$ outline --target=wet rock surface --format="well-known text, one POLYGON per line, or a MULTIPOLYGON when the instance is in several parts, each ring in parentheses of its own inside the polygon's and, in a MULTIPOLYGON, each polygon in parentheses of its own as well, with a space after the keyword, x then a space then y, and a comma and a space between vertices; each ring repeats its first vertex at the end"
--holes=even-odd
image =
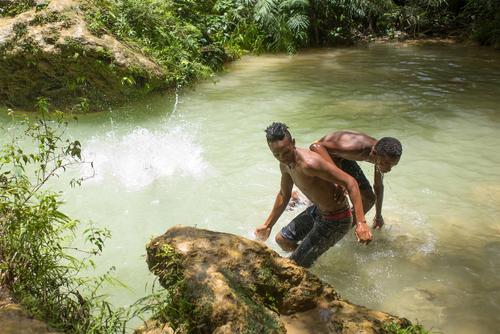
MULTIPOLYGON (((170 229, 163 235, 152 240, 147 246, 147 260, 150 270, 157 275, 161 284, 174 295, 174 308, 181 309, 180 300, 185 305, 189 305, 190 325, 190 332, 205 333, 350 333, 366 334, 384 333, 384 323, 395 322, 403 326, 411 324, 408 320, 353 304, 341 298, 332 286, 323 282, 307 270, 294 264, 291 260, 282 257, 261 243, 230 234, 214 232, 195 228, 178 226, 170 229)), ((138 331, 138 333, 160 333, 165 320, 138 331)))

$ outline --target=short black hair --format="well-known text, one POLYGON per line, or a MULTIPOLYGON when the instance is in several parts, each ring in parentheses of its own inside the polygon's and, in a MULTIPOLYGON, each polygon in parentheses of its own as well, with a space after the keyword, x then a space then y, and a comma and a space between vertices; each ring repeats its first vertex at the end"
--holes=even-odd
POLYGON ((272 142, 280 140, 282 140, 286 137, 287 137, 291 140, 292 138, 290 132, 288 131, 288 127, 286 124, 278 122, 273 122, 272 124, 265 129, 266 134, 266 138, 268 142, 272 142))
POLYGON ((375 146, 375 152, 379 155, 383 155, 387 156, 391 158, 395 158, 399 159, 401 157, 402 153, 402 146, 399 140, 395 138, 391 137, 384 137, 377 141, 377 142, 375 146))

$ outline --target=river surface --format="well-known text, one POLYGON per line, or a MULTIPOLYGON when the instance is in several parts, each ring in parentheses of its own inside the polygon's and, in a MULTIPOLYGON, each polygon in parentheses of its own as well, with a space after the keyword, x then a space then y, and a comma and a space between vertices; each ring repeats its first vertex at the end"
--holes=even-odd
MULTIPOLYGON (((500 53, 491 49, 448 45, 375 44, 367 47, 312 50, 293 55, 248 56, 228 66, 225 72, 174 95, 157 96, 105 112, 83 116, 70 124, 70 135, 82 142, 85 159, 94 162, 95 176, 78 188, 65 187, 65 211, 73 217, 109 228, 113 234, 98 265, 98 272, 116 266, 116 274, 130 289, 111 289, 115 303, 125 305, 143 295, 153 280, 144 260, 146 242, 177 223, 253 237, 253 230, 267 218, 279 188, 280 175, 277 162, 267 148, 264 130, 272 121, 282 121, 288 125, 299 147, 306 147, 313 141, 334 130, 351 129, 365 132, 377 138, 384 136, 398 137, 404 146, 400 164, 386 175, 383 214, 386 224, 382 230, 374 232, 374 241, 368 246, 357 244, 353 232, 321 257, 311 270, 324 280, 332 284, 342 296, 352 302, 399 315, 445 333, 498 333, 500 321, 500 53)), ((286 211, 273 229, 272 236, 304 208, 299 207, 292 211, 286 211)), ((373 180, 373 165, 360 163, 368 178, 373 180)), ((9 118, 3 113, 0 121, 8 124, 9 118)), ((267 244, 279 251, 271 237, 267 244)), ((90 170, 82 169, 76 172, 85 176, 90 170)), ((373 211, 366 216, 371 222, 373 211)))

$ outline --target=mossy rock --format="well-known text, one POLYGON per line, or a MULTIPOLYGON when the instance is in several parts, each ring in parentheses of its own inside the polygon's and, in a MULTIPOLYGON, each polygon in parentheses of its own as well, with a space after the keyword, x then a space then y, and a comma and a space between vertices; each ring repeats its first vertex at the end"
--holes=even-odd
POLYGON ((115 103, 122 103, 132 98, 142 96, 154 90, 167 87, 165 69, 144 55, 140 51, 108 34, 93 35, 89 30, 77 0, 52 0, 44 7, 31 9, 17 16, 0 18, 0 78, 0 103, 12 108, 33 110, 39 97, 48 98, 55 107, 65 110, 98 110, 115 103))
POLYGON ((159 324, 169 323, 179 333, 284 333, 298 331, 302 333, 363 333, 367 334, 384 333, 384 324, 395 323, 404 326, 410 325, 410 321, 386 313, 372 310, 350 303, 339 296, 332 287, 325 283, 305 269, 282 257, 261 243, 230 234, 220 233, 188 227, 177 226, 170 229, 163 235, 152 240, 147 246, 147 260, 150 270, 158 276, 160 282, 165 288, 172 309, 184 311, 164 315, 164 319, 156 318, 159 324))

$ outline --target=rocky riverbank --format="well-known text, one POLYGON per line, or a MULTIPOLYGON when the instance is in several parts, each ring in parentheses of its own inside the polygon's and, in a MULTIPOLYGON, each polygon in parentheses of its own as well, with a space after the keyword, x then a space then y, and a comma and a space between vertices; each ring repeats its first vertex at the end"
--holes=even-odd
MULTIPOLYGON (((147 246, 147 262, 150 269, 158 278, 160 283, 165 289, 157 303, 149 308, 153 313, 152 318, 136 330, 134 334, 171 334, 204 333, 228 334, 237 333, 260 334, 270 333, 307 334, 396 334, 388 326, 405 328, 412 325, 407 319, 354 304, 340 297, 334 288, 292 261, 282 257, 262 243, 234 235, 188 227, 177 226, 170 229, 163 235, 153 239, 147 246)), ((55 334, 47 325, 31 316, 13 301, 5 288, 0 288, 0 334, 28 333, 55 334)))
POLYGON ((52 105, 68 110, 88 110, 99 109, 112 103, 123 102, 130 98, 143 95, 155 89, 166 86, 165 69, 144 55, 138 50, 110 34, 104 33, 97 36, 91 33, 81 8, 83 2, 76 0, 53 0, 43 7, 35 7, 16 16, 0 18, 0 94, 0 104, 17 109, 33 110, 38 97, 49 98, 52 105))
POLYGON ((169 291, 173 310, 184 310, 185 314, 173 313, 176 318, 157 318, 136 332, 142 334, 158 333, 162 330, 168 333, 169 322, 176 324, 176 329, 182 333, 312 333, 363 333, 368 334, 385 333, 386 324, 396 323, 404 327, 411 323, 406 319, 353 304, 341 298, 332 286, 323 282, 307 270, 296 265, 290 260, 283 258, 263 244, 234 235, 209 231, 188 227, 173 227, 163 235, 152 240, 147 247, 147 260, 150 270, 157 275, 161 284, 169 291))

